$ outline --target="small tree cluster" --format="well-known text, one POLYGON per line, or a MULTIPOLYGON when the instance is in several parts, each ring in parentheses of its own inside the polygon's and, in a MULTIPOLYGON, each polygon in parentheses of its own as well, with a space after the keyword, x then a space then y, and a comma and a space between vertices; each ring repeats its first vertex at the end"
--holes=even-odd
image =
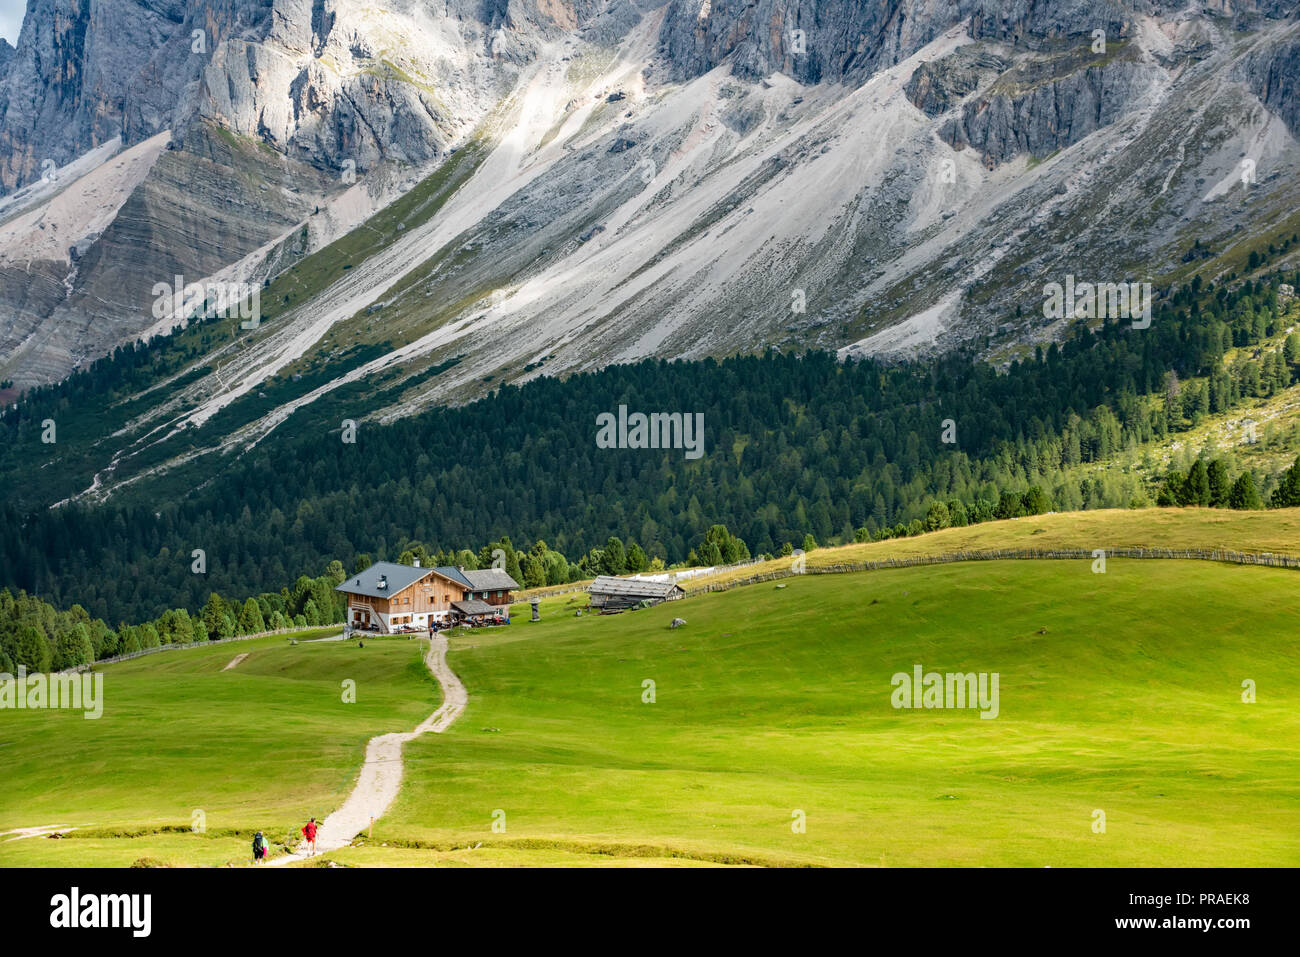
POLYGON ((1210 461, 1200 458, 1193 463, 1186 473, 1178 469, 1171 470, 1165 478, 1157 497, 1157 504, 1164 507, 1193 506, 1247 510, 1263 508, 1264 504, 1259 493, 1253 474, 1246 469, 1233 479, 1230 463, 1221 457, 1210 461))

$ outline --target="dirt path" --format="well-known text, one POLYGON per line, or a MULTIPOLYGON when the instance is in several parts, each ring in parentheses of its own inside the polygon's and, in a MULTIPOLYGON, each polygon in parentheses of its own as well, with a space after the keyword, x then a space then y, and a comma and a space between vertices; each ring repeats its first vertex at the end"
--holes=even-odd
MULTIPOLYGON (((467 690, 446 663, 447 637, 438 637, 432 641, 424 662, 443 688, 443 704, 411 732, 379 735, 369 741, 364 762, 355 788, 341 807, 325 819, 317 835, 317 854, 332 851, 348 845, 357 835, 368 828, 372 818, 379 819, 398 795, 403 771, 402 750, 404 743, 427 732, 440 733, 450 726, 465 709, 467 702, 467 690)), ((304 859, 309 856, 303 843, 292 854, 269 861, 267 865, 276 866, 304 859)))
POLYGON ((0 838, 4 838, 6 842, 35 837, 45 837, 54 833, 63 833, 90 825, 71 826, 61 825, 46 825, 40 826, 14 829, 0 832, 0 838))
POLYGON ((233 658, 222 670, 227 671, 231 670, 238 666, 243 661, 249 657, 249 653, 243 653, 233 658))

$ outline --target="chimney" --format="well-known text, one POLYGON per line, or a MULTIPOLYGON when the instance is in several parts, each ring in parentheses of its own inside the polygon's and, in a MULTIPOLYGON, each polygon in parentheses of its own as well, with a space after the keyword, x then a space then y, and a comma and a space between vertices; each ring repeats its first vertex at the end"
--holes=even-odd
POLYGON ((463 573, 465 569, 463 565, 458 565, 457 567, 458 571, 463 573))
POLYGON ((419 557, 413 559, 413 567, 419 568, 421 564, 419 557))

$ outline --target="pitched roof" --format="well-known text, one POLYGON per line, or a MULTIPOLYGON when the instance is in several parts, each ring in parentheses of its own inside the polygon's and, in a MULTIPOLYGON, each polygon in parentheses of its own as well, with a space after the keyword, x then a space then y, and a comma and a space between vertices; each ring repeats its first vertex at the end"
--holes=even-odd
POLYGON ((491 614, 495 613, 495 608, 483 601, 478 599, 469 599, 467 600, 455 601, 450 604, 452 608, 464 614, 468 615, 491 614))
POLYGON ((455 566, 437 566, 435 569, 438 573, 467 588, 472 588, 472 585, 463 572, 455 566))
POLYGON ((591 593, 642 598, 665 598, 682 587, 672 582, 662 582, 605 576, 599 576, 593 582, 589 589, 591 593))
POLYGON ((455 568, 445 567, 421 567, 388 562, 379 562, 362 572, 351 575, 334 590, 377 598, 387 597, 402 591, 430 574, 435 572, 466 588, 470 586, 457 572, 455 568), (379 581, 386 576, 386 587, 380 588, 379 581))
POLYGON ((501 568, 491 568, 479 570, 465 570, 461 574, 468 582, 473 590, 477 591, 516 590, 521 586, 501 568))
POLYGON ((383 597, 398 593, 433 572, 470 591, 517 590, 520 586, 503 569, 463 570, 453 566, 420 567, 388 562, 379 562, 364 571, 350 576, 334 590, 371 597, 383 597), (379 579, 387 576, 387 587, 378 588, 379 579))

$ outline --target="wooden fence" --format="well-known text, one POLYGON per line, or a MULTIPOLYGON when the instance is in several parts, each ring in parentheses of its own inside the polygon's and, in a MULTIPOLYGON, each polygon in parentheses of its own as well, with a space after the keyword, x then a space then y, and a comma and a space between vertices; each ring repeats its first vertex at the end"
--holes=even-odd
MULTIPOLYGON (((57 673, 64 674, 75 673, 99 666, 125 661, 168 650, 180 650, 215 646, 267 637, 276 635, 298 633, 316 628, 333 628, 332 624, 323 626, 293 627, 222 639, 182 643, 169 643, 103 659, 69 668, 57 673)), ((341 630, 344 624, 340 623, 336 626, 341 630)))
MULTIPOLYGON (((534 599, 547 599, 566 594, 588 591, 593 580, 584 580, 576 583, 569 583, 550 586, 539 586, 533 589, 522 589, 516 601, 526 603, 534 599)), ((731 565, 717 566, 709 571, 707 575, 723 574, 727 572, 761 563, 763 559, 751 559, 731 565)), ((638 574, 645 575, 653 574, 673 575, 671 569, 660 572, 644 572, 638 574)), ((690 580, 689 576, 675 583, 685 586, 685 582, 690 580)), ((636 580, 636 575, 631 576, 618 576, 631 580, 636 580)), ((684 569, 681 571, 691 571, 691 569, 684 569)))
POLYGON ((885 569, 975 561, 1020 560, 1093 560, 1103 555, 1108 558, 1196 560, 1300 569, 1300 557, 1267 553, 1246 553, 1223 549, 1122 548, 1099 549, 1008 549, 962 552, 806 567, 801 571, 795 571, 792 560, 789 567, 739 579, 686 588, 687 596, 728 590, 741 586, 785 579, 805 574, 840 574, 885 569))

